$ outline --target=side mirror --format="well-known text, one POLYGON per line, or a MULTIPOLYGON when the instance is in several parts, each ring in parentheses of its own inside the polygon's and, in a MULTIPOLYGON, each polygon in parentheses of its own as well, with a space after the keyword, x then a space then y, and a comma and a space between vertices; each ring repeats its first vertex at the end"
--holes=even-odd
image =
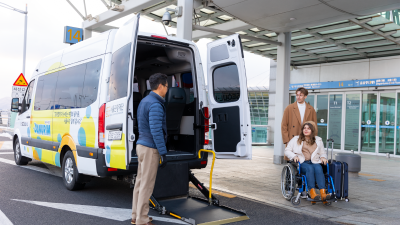
POLYGON ((12 100, 11 107, 11 111, 14 112, 18 112, 19 110, 19 98, 13 98, 12 100))
POLYGON ((22 101, 22 105, 20 110, 19 111, 20 114, 25 112, 27 107, 26 101, 24 98, 22 101))

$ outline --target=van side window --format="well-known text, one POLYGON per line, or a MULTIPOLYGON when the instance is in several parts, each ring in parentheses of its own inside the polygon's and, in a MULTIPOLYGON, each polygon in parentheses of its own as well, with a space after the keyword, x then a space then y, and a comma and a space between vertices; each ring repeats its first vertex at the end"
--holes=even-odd
POLYGON ((33 92, 35 80, 32 80, 29 84, 29 85, 26 90, 26 92, 24 98, 26 105, 26 109, 24 111, 28 110, 30 107, 32 99, 33 92))
POLYGON ((86 68, 86 64, 82 64, 59 71, 59 75, 58 77, 55 95, 55 109, 66 109, 81 108, 81 99, 84 80, 86 68))
POLYGON ((234 64, 230 64, 232 65, 228 65, 216 68, 213 72, 213 82, 214 98, 218 103, 233 102, 238 101, 240 97, 240 86, 238 70, 237 66, 234 64))
POLYGON ((93 61, 86 64, 87 65, 86 70, 83 88, 83 95, 81 101, 81 107, 84 108, 90 105, 94 102, 96 101, 98 93, 98 89, 100 73, 101 70, 102 60, 100 59, 93 61))
POLYGON ((34 106, 34 110, 47 110, 54 109, 54 100, 56 85, 57 84, 58 72, 47 75, 41 76, 38 81, 38 85, 36 89, 35 101, 34 106))
POLYGON ((112 101, 127 96, 128 83, 129 67, 130 53, 131 47, 131 43, 121 48, 113 54, 112 59, 111 71, 109 83, 109 87, 107 101, 112 101))

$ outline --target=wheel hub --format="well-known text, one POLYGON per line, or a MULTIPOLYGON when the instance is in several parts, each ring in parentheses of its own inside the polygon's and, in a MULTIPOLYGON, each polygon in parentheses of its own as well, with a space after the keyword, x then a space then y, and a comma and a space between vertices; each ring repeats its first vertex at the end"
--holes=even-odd
POLYGON ((68 158, 65 163, 64 171, 64 175, 65 179, 68 184, 72 182, 74 174, 74 168, 73 163, 71 158, 68 158))

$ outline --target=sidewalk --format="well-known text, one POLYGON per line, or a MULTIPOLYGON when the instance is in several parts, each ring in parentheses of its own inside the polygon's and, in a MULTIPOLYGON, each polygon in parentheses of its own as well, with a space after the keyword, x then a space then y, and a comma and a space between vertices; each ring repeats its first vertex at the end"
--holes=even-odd
MULTIPOLYGON (((399 210, 400 195, 397 194, 400 187, 400 159, 396 158, 388 158, 366 155, 362 155, 362 169, 359 174, 349 173, 349 202, 341 201, 333 202, 331 206, 326 206, 319 204, 312 206, 311 203, 302 199, 301 204, 296 207, 282 197, 280 186, 280 178, 283 165, 277 165, 273 164, 273 147, 267 146, 253 146, 253 159, 248 161, 240 160, 236 160, 216 159, 213 174, 213 189, 252 199, 279 207, 319 217, 346 224, 399 224, 400 215, 399 210)), ((193 170, 197 178, 206 184, 209 182, 209 174, 212 160, 210 157, 207 169, 197 170, 193 170)))

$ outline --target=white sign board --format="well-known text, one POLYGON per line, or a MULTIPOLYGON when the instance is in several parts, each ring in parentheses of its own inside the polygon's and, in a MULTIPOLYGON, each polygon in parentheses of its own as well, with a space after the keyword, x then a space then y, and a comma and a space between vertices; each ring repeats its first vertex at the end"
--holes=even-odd
POLYGON ((19 98, 19 102, 22 102, 22 100, 26 91, 27 87, 19 86, 13 86, 12 91, 12 98, 19 98))

